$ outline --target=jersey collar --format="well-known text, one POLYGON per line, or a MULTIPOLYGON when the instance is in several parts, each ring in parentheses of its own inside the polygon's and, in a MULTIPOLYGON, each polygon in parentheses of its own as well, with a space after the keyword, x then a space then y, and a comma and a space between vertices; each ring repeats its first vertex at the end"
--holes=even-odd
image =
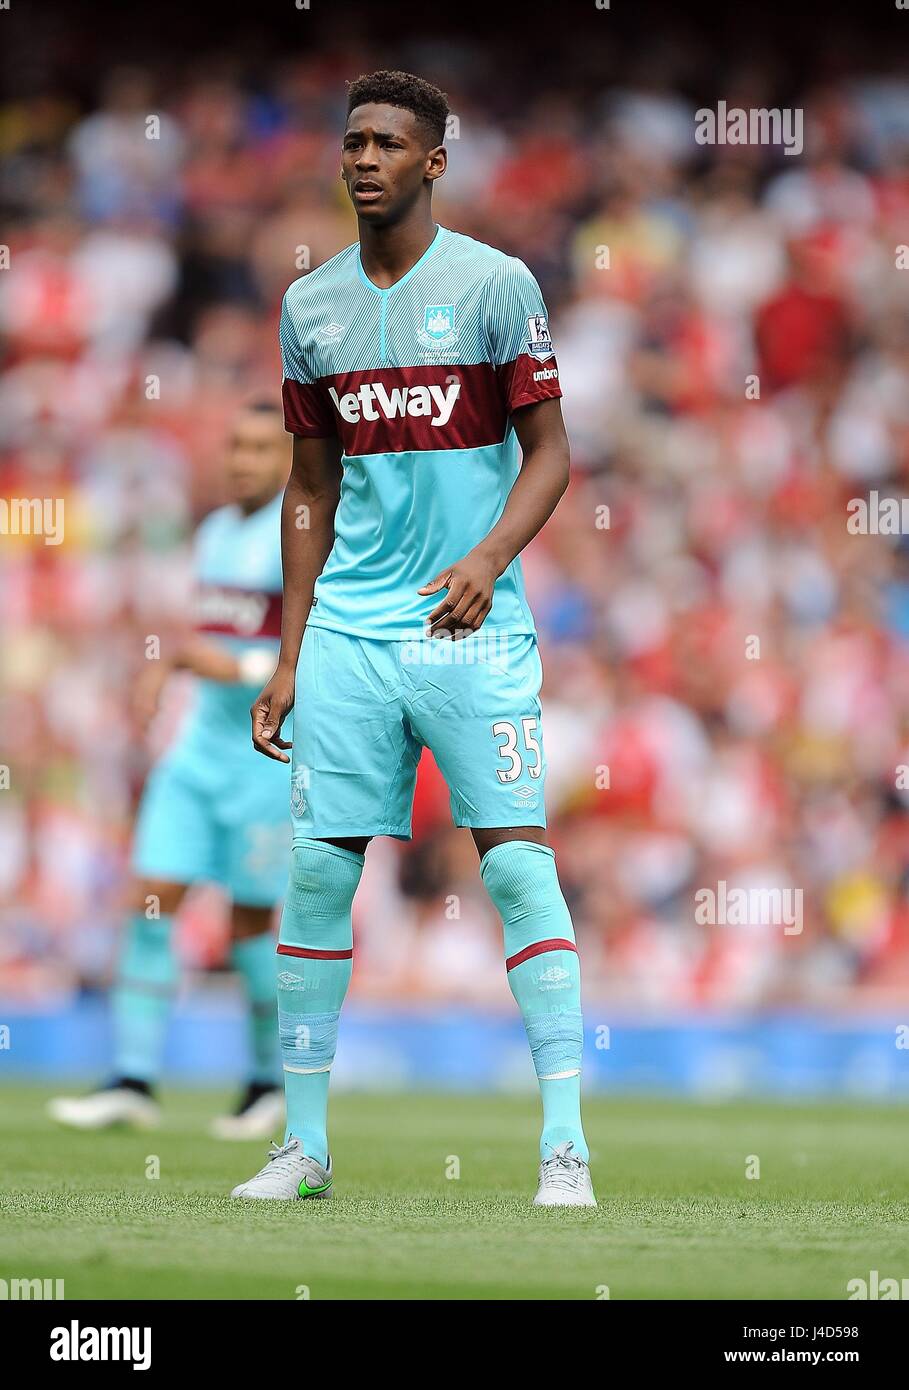
POLYGON ((437 224, 435 236, 417 261, 404 275, 391 286, 384 288, 375 285, 367 276, 362 265, 360 247, 357 251, 357 266, 359 278, 364 285, 377 294, 387 295, 404 285, 423 265, 441 243, 446 230, 441 224, 437 224))

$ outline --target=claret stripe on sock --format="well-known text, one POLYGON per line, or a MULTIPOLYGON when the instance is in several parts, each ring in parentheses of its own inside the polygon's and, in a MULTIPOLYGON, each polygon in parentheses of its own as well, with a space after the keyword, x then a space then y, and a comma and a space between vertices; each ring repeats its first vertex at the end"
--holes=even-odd
POLYGON ((324 950, 293 946, 280 943, 277 947, 277 954, 289 955, 296 957, 323 960, 339 960, 352 959, 352 949, 342 950, 324 950))
POLYGON ((506 959, 506 971, 510 971, 527 960, 541 953, 563 950, 571 951, 577 953, 577 947, 574 943, 566 939, 547 939, 532 944, 510 957, 506 959))

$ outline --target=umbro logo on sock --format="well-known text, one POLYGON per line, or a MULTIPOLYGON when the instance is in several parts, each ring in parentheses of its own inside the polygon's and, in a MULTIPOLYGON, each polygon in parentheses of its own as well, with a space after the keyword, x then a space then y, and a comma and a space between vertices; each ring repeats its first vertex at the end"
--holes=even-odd
POLYGON ((283 989, 291 991, 298 990, 303 990, 307 987, 303 976, 292 972, 285 971, 278 974, 278 983, 283 989))
POLYGON ((536 982, 542 989, 555 990, 569 988, 570 972, 558 965, 553 965, 541 972, 536 978, 536 982))

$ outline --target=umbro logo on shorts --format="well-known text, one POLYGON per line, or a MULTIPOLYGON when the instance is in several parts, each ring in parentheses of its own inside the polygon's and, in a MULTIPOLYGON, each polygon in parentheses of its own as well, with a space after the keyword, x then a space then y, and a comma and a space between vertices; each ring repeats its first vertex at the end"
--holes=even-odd
POLYGON ((448 423, 461 391, 461 384, 456 381, 445 388, 437 384, 404 386, 388 388, 382 383, 364 383, 355 391, 340 396, 334 387, 329 387, 329 394, 337 411, 345 421, 354 425, 362 420, 374 421, 384 417, 390 420, 405 416, 430 416, 430 425, 437 427, 448 423))
POLYGON ((525 784, 513 789, 515 799, 511 802, 512 806, 518 809, 531 810, 535 809, 538 800, 537 789, 525 784))

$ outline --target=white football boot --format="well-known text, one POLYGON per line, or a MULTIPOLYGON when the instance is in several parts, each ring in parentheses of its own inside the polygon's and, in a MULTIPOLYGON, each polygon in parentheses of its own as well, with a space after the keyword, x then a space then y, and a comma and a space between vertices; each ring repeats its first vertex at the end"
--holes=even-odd
POLYGON ((283 1089, 250 1085, 234 1114, 216 1116, 209 1127, 213 1137, 223 1140, 264 1139, 285 1128, 285 1106, 283 1089))
POLYGON ((597 1207, 588 1163, 572 1153, 574 1145, 570 1140, 566 1142, 553 1148, 551 1157, 542 1161, 539 1170, 539 1187, 533 1203, 537 1206, 572 1206, 597 1207))
POLYGON ((149 1095, 131 1088, 115 1085, 81 1097, 57 1097, 48 1102, 47 1111, 51 1119, 64 1126, 84 1130, 99 1130, 120 1126, 143 1130, 153 1129, 160 1123, 161 1113, 157 1102, 149 1095))
POLYGON ((332 1168, 330 1156, 326 1168, 304 1153, 299 1140, 294 1137, 285 1145, 272 1144, 267 1163, 254 1177, 234 1188, 230 1195, 235 1198, 283 1200, 326 1199, 332 1197, 332 1168))

